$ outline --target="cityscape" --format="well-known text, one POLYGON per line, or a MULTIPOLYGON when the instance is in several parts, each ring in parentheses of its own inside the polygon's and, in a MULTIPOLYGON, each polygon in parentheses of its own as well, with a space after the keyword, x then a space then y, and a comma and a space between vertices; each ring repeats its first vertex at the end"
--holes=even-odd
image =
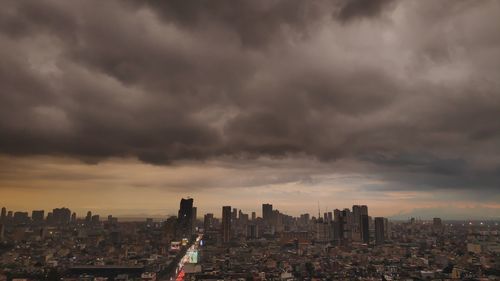
POLYGON ((222 206, 220 213, 197 214, 194 198, 181 198, 178 215, 158 220, 148 219, 122 222, 111 215, 105 217, 89 212, 82 218, 67 208, 56 208, 49 212, 34 210, 30 213, 2 209, 0 229, 0 280, 57 280, 68 281, 139 280, 144 281, 167 280, 458 280, 498 280, 500 276, 500 227, 497 221, 444 221, 437 217, 430 220, 410 218, 406 221, 392 221, 382 217, 371 217, 368 205, 354 205, 350 208, 336 209, 312 215, 306 214, 294 217, 281 212, 269 203, 262 204, 262 209, 248 214, 233 206, 222 206))
POLYGON ((0 16, 0 281, 500 281, 500 0, 44 0, 2 0, 0 16))

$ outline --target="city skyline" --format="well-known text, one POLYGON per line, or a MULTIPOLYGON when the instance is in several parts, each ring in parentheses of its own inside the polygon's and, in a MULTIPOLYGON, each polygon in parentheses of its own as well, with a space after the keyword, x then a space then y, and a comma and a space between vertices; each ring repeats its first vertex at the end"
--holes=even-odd
POLYGON ((446 221, 439 217, 426 221, 413 218, 403 221, 396 221, 371 214, 369 205, 355 205, 321 214, 319 207, 317 217, 305 214, 295 217, 279 211, 271 203, 262 203, 261 217, 243 212, 234 206, 222 206, 219 219, 212 213, 203 214, 203 220, 197 219, 197 199, 181 197, 177 216, 164 217, 157 222, 150 218, 133 221, 125 221, 110 215, 105 218, 89 211, 83 220, 68 208, 55 208, 44 217, 44 211, 33 211, 31 217, 26 212, 13 212, 2 207, 0 217, 0 276, 4 280, 18 280, 20 276, 32 280, 110 280, 130 281, 197 280, 309 280, 313 277, 323 280, 353 279, 368 280, 392 280, 407 276, 417 280, 437 278, 458 280, 486 278, 494 280, 500 273, 498 255, 500 251, 498 222, 446 221))
POLYGON ((177 213, 178 198, 193 197, 199 201, 197 214, 219 213, 221 206, 237 206, 246 212, 259 211, 260 201, 269 202, 287 214, 315 213, 319 202, 320 208, 331 210, 339 206, 368 205, 375 216, 404 219, 411 217, 454 219, 500 219, 500 82, 500 36, 498 32, 500 4, 493 0, 478 1, 324 0, 305 2, 290 0, 236 2, 229 0, 193 3, 185 1, 71 1, 51 0, 41 2, 7 1, 0 13, 0 206, 27 211, 67 206, 83 217, 88 210, 105 215, 155 217, 177 213))
MULTIPOLYGON (((0 206, 2 209, 2 215, 20 213, 26 214, 28 218, 34 221, 42 221, 49 220, 55 211, 64 210, 68 210, 67 220, 82 219, 88 219, 93 214, 99 216, 101 220, 105 220, 111 217, 128 221, 141 221, 145 219, 151 218, 159 221, 163 221, 170 217, 179 217, 180 210, 173 206, 170 209, 175 211, 152 213, 132 213, 129 209, 125 210, 131 213, 113 213, 112 211, 99 209, 75 209, 66 206, 62 206, 46 209, 42 208, 36 209, 10 209, 5 206, 0 206)), ((341 210, 352 207, 353 214, 357 212, 355 208, 367 206, 357 203, 350 205, 342 205, 331 208, 322 208, 318 205, 315 205, 318 209, 313 212, 308 212, 308 210, 302 210, 297 213, 293 212, 291 213, 279 208, 275 205, 267 203, 263 203, 255 208, 241 208, 235 205, 222 205, 215 209, 208 209, 200 208, 203 204, 198 202, 195 208, 193 219, 202 220, 208 214, 218 219, 223 219, 223 215, 224 211, 220 212, 220 208, 231 207, 240 212, 249 216, 255 214, 257 218, 261 219, 264 221, 269 221, 273 210, 292 217, 298 218, 304 215, 317 218, 321 218, 327 214, 332 215, 335 210, 341 210), (267 212, 267 219, 264 210, 265 205, 270 206, 271 213, 267 212), (201 213, 196 213, 199 208, 201 213)), ((436 219, 435 214, 443 214, 443 212, 434 212, 420 216, 413 213, 407 213, 384 217, 396 221, 407 221, 411 219, 415 219, 429 222, 436 219)), ((447 217, 445 212, 445 216, 437 216, 441 219, 452 221, 473 221, 477 222, 484 221, 500 221, 500 217, 476 217, 465 214, 454 217, 447 217)), ((381 217, 383 215, 372 211, 370 213, 371 218, 381 217)), ((187 198, 181 198, 181 201, 186 200, 195 200, 188 196, 187 198)))

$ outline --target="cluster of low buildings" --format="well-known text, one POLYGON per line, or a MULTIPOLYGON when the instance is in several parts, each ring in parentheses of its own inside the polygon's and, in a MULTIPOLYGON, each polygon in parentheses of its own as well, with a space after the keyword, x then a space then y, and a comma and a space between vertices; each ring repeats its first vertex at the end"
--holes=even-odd
MULTIPOLYGON (((443 222, 439 217, 427 222, 412 218, 407 221, 390 221, 385 218, 372 218, 368 216, 367 207, 355 205, 352 209, 337 210, 310 218, 308 214, 290 219, 284 216, 278 220, 279 212, 274 212, 274 218, 258 218, 249 222, 245 229, 253 231, 242 231, 242 222, 233 216, 231 220, 226 219, 223 211, 220 226, 213 229, 205 228, 204 245, 200 251, 200 266, 198 271, 187 273, 185 280, 500 280, 500 229, 497 222, 469 222, 451 221, 443 222), (256 236, 253 232, 254 228, 258 229, 256 236)), ((264 204, 263 209, 269 208, 269 204, 264 204)))
POLYGON ((85 217, 71 219, 71 212, 68 220, 54 220, 52 216, 44 216, 42 220, 29 217, 19 221, 5 211, 6 215, 0 218, 0 278, 14 279, 45 280, 50 272, 57 272, 57 276, 71 280, 92 280, 97 277, 116 279, 119 275, 122 280, 140 279, 146 281, 150 281, 152 274, 160 276, 170 276, 188 246, 191 233, 185 239, 179 238, 185 236, 184 229, 177 228, 178 232, 171 232, 169 225, 172 220, 156 221, 149 219, 138 221, 120 222, 116 217, 110 216, 103 220, 89 212, 85 217))
POLYGON ((27 217, 19 214, 14 221, 14 214, 3 209, 0 226, 0 281, 17 279, 36 280, 50 280, 49 276, 56 276, 58 280, 72 281, 137 280, 149 281, 164 280, 393 280, 500 280, 500 228, 497 222, 442 221, 438 217, 430 221, 411 219, 407 221, 390 221, 386 218, 369 216, 367 205, 354 205, 352 209, 334 210, 312 217, 308 214, 292 217, 273 209, 272 204, 263 204, 261 218, 254 213, 248 214, 225 205, 219 219, 213 214, 205 214, 202 221, 197 219, 193 199, 182 199, 177 216, 160 221, 147 220, 123 222, 111 216, 104 220, 90 213, 79 219, 67 208, 54 209, 50 218, 39 211, 27 217))

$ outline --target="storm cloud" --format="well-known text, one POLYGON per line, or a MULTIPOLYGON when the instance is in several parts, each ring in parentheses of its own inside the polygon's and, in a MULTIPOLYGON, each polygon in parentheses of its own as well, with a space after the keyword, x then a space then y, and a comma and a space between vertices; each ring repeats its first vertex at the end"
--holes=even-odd
POLYGON ((0 11, 0 153, 18 156, 46 155, 72 157, 92 164, 111 157, 133 157, 145 162, 159 165, 188 160, 232 159, 236 162, 266 157, 281 159, 314 158, 340 170, 374 173, 408 188, 465 188, 497 190, 500 184, 500 35, 500 4, 496 1, 373 1, 351 0, 321 1, 227 1, 6 1, 0 11), (341 160, 358 162, 355 171, 338 165, 341 160))

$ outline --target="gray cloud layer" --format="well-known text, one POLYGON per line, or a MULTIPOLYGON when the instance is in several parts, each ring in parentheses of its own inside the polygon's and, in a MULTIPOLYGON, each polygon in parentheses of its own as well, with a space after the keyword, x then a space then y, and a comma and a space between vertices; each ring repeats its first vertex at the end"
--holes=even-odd
POLYGON ((300 1, 290 0, 234 2, 229 1, 6 1, 0 12, 0 152, 17 155, 67 155, 91 162, 112 156, 136 157, 145 162, 163 164, 178 160, 206 159, 224 156, 241 157, 314 157, 323 161, 350 159, 365 163, 365 168, 393 180, 419 186, 466 187, 497 189, 500 183, 500 111, 500 4, 495 1, 402 1, 374 0, 300 1))

